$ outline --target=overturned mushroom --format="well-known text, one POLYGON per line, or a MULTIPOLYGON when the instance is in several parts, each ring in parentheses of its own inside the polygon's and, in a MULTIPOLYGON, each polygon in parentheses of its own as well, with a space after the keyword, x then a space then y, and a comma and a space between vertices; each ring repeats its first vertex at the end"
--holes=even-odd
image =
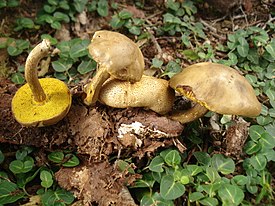
POLYGON ((85 86, 84 90, 87 95, 84 101, 87 105, 91 105, 97 101, 100 89, 103 83, 111 76, 117 79, 132 82, 132 83, 140 80, 143 73, 144 67, 144 59, 142 54, 138 46, 131 40, 127 37, 119 33, 115 32, 108 31, 102 30, 104 31, 97 31, 94 35, 89 46, 89 51, 94 60, 98 63, 99 67, 97 73, 92 79, 90 83, 85 86))
POLYGON ((12 100, 12 111, 16 120, 21 124, 25 126, 45 126, 57 123, 59 121, 67 114, 70 108, 71 104, 71 96, 70 92, 65 83, 59 80, 52 78, 46 78, 38 79, 37 74, 37 66, 40 60, 44 57, 48 55, 50 50, 50 43, 48 40, 44 40, 34 48, 30 53, 26 61, 25 70, 25 78, 28 83, 24 85, 17 91, 12 100))
POLYGON ((261 105, 257 99, 254 90, 247 80, 235 70, 222 64, 212 63, 200 63, 192 65, 186 68, 180 73, 177 74, 170 79, 170 86, 183 95, 196 103, 191 109, 183 112, 175 112, 171 117, 172 119, 180 121, 182 123, 190 122, 204 115, 209 110, 222 114, 242 115, 248 117, 254 117, 260 114, 261 110, 261 105))
POLYGON ((160 114, 164 114, 170 111, 172 108, 174 100, 174 91, 168 86, 168 81, 149 76, 143 75, 140 81, 133 83, 127 81, 123 81, 115 79, 111 79, 106 81, 102 87, 99 96, 99 101, 109 106, 117 108, 138 107, 144 107, 152 110, 160 114))

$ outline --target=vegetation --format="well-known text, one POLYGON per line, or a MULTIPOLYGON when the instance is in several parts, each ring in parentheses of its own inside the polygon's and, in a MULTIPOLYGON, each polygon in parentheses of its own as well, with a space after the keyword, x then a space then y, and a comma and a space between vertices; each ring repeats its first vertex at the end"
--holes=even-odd
MULTIPOLYGON (((253 119, 244 119, 249 123, 248 136, 243 149, 243 153, 236 155, 227 154, 213 143, 225 141, 223 133, 236 123, 232 117, 219 115, 210 112, 204 117, 205 121, 196 121, 187 125, 183 134, 179 137, 188 149, 182 153, 174 148, 162 149, 142 167, 128 172, 135 174, 142 174, 142 178, 136 180, 134 184, 128 186, 131 192, 140 205, 173 205, 185 203, 187 205, 222 205, 226 206, 241 205, 271 205, 275 203, 274 196, 274 180, 275 142, 275 44, 274 34, 275 30, 274 13, 269 14, 274 21, 266 21, 263 27, 249 25, 228 33, 225 40, 218 42, 212 41, 205 25, 195 17, 198 11, 197 6, 202 1, 178 1, 168 0, 161 12, 161 22, 153 23, 145 19, 134 16, 132 12, 119 4, 105 0, 82 1, 78 0, 46 0, 34 18, 24 16, 16 17, 10 33, 0 33, 4 37, 9 37, 0 46, 0 50, 5 49, 9 56, 9 66, 15 67, 8 77, 16 84, 24 84, 24 66, 19 57, 25 57, 34 44, 32 36, 39 32, 39 36, 50 39, 52 44, 58 49, 58 56, 52 57, 51 66, 53 72, 49 75, 73 85, 77 83, 95 71, 97 63, 89 56, 87 48, 91 40, 76 38, 66 41, 59 41, 50 35, 53 31, 60 30, 63 24, 69 25, 75 23, 77 15, 85 11, 98 18, 112 17, 108 23, 109 28, 126 34, 138 40, 160 37, 175 37, 181 46, 174 52, 179 54, 169 61, 165 61, 162 57, 156 56, 150 60, 150 66, 157 70, 157 75, 161 78, 169 78, 180 71, 183 61, 189 64, 197 62, 208 61, 221 63, 237 69, 245 76, 252 85, 262 105, 261 115, 253 119), (211 119, 217 117, 216 122, 220 139, 212 139, 209 130, 211 119)), ((4 152, 4 148, 0 144, 0 205, 14 203, 30 195, 28 189, 28 183, 38 181, 41 188, 35 192, 41 197, 42 205, 70 205, 74 200, 73 194, 60 188, 54 179, 54 173, 61 167, 73 167, 79 164, 79 158, 71 151, 61 151, 49 152, 47 156, 48 165, 39 166, 39 161, 36 157, 37 148, 23 146, 19 148, 12 154, 4 152)), ((11 0, 0 0, 0 12, 8 10, 17 11, 21 1, 11 0)), ((130 169, 127 165, 136 163, 134 158, 122 160, 120 166, 121 170, 130 169)), ((135 1, 135 6, 142 10, 145 6, 143 1, 135 1)), ((1 62, 1 70, 6 66, 1 62)))

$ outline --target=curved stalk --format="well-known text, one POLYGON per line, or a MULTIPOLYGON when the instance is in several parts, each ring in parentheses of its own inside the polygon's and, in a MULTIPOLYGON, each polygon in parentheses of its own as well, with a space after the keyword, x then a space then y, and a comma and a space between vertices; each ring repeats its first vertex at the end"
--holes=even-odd
POLYGON ((85 99, 84 98, 84 103, 88 105, 92 105, 93 104, 98 100, 100 89, 103 84, 110 76, 105 67, 101 66, 99 66, 98 70, 96 73, 96 74, 88 84, 84 87, 84 91, 86 94, 87 95, 85 99))
POLYGON ((191 122, 203 116, 208 110, 208 109, 202 106, 198 103, 196 103, 193 107, 188 110, 184 111, 175 112, 169 117, 172 119, 178 121, 183 124, 186 123, 191 122))
POLYGON ((27 58, 25 66, 25 78, 30 87, 31 90, 33 94, 34 98, 35 101, 40 103, 46 100, 46 95, 40 83, 39 83, 37 71, 37 66, 41 59, 45 57, 49 54, 50 48, 50 41, 45 39, 35 47, 30 53, 27 58))

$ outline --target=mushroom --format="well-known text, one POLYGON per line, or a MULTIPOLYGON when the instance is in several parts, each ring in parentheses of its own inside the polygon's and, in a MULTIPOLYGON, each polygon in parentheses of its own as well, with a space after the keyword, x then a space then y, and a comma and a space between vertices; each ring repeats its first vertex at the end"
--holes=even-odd
POLYGON ((240 115, 248 117, 254 117, 260 114, 261 110, 261 105, 257 99, 254 90, 247 80, 235 70, 225 65, 214 63, 206 62, 204 63, 197 63, 186 68, 181 72, 175 75, 170 79, 169 84, 170 86, 184 96, 195 102, 195 106, 188 110, 183 112, 174 112, 171 116, 172 119, 179 121, 182 123, 190 122, 204 115, 209 110, 213 111, 220 114, 240 115))
POLYGON ((97 31, 94 35, 89 46, 89 52, 93 58, 99 65, 96 75, 92 78, 91 82, 84 87, 84 91, 87 95, 84 100, 85 104, 89 105, 93 104, 97 101, 100 89, 103 83, 111 76, 114 78, 119 79, 124 81, 135 82, 140 80, 142 76, 144 69, 144 59, 142 54, 138 46, 132 40, 125 36, 119 33, 115 32, 102 30, 103 31, 97 31))
POLYGON ((127 81, 123 81, 116 79, 110 79, 105 82, 102 87, 99 96, 99 101, 104 104, 116 108, 139 107, 143 107, 154 111, 160 114, 164 114, 171 111, 173 104, 175 95, 173 94, 175 93, 173 89, 169 87, 168 81, 154 77, 150 76, 143 75, 140 81, 133 83, 127 81))
POLYGON ((37 74, 37 66, 40 60, 44 57, 48 55, 50 50, 50 43, 48 40, 44 40, 39 44, 32 50, 27 58, 25 68, 25 78, 27 83, 20 88, 19 89, 14 96, 12 100, 12 111, 15 118, 18 122, 24 126, 45 126, 54 124, 61 120, 68 112, 70 108, 71 104, 71 96, 70 92, 65 83, 57 79, 51 78, 46 78, 38 79, 37 74))

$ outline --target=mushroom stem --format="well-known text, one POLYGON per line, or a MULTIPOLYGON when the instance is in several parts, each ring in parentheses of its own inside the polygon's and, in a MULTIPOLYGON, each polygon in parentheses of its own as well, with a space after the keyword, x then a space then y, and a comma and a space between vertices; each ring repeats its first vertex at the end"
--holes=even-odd
POLYGON ((34 98, 35 101, 40 103, 46 100, 46 95, 39 82, 38 77, 37 70, 37 66, 41 59, 48 55, 48 54, 50 50, 50 41, 46 39, 44 39, 41 43, 36 46, 30 53, 27 58, 25 66, 25 78, 30 87, 31 90, 33 94, 34 98))
POLYGON ((202 106, 198 103, 196 103, 193 107, 186 111, 175 112, 169 117, 172 119, 178 121, 183 124, 186 123, 191 122, 203 116, 203 115, 209 110, 203 106, 202 106))
POLYGON ((92 105, 98 100, 100 89, 103 84, 110 76, 110 74, 109 74, 104 66, 100 65, 96 74, 92 79, 90 83, 87 84, 84 88, 84 90, 87 95, 85 99, 84 98, 84 103, 87 105, 92 105))

